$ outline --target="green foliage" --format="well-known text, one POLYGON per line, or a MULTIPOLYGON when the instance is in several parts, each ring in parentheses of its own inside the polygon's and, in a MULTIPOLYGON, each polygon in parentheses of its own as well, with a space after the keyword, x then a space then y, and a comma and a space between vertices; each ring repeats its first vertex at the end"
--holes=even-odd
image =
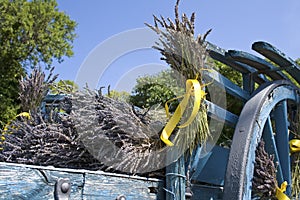
MULTIPOLYGON (((244 86, 243 85, 243 80, 242 75, 241 73, 226 65, 218 61, 209 58, 208 61, 210 65, 211 66, 217 71, 228 79, 232 82, 240 87, 244 86)), ((239 115, 242 109, 243 105, 243 103, 235 97, 228 94, 226 94, 226 110, 227 110, 237 115, 239 115)), ((225 124, 221 135, 218 141, 218 143, 220 143, 225 146, 230 146, 230 142, 233 136, 234 130, 235 129, 225 124)), ((214 93, 218 94, 218 90, 222 90, 218 87, 210 86, 214 88, 213 89, 214 93)), ((209 98, 210 93, 207 97, 209 98)))
POLYGON ((50 87, 50 93, 53 94, 69 94, 73 93, 77 91, 79 87, 78 86, 74 81, 70 80, 61 80, 57 82, 52 84, 50 87))
POLYGON ((121 91, 111 90, 107 96, 114 99, 118 101, 126 102, 129 103, 130 101, 130 95, 129 93, 125 91, 121 91))
POLYGON ((1 57, 0 59, 0 111, 0 128, 4 125, 17 114, 18 109, 20 108, 19 103, 17 100, 18 95, 18 91, 17 89, 19 84, 18 80, 22 77, 19 75, 24 73, 22 68, 16 68, 10 67, 8 66, 7 68, 3 67, 2 63, 1 62, 1 57))
POLYGON ((1 115, 0 119, 1 119, 0 123, 0 127, 4 127, 7 123, 8 122, 16 116, 18 111, 20 107, 19 105, 15 105, 14 103, 11 99, 5 98, 0 97, 1 104, 0 105, 0 111, 1 115))
POLYGON ((33 68, 37 65, 50 69, 51 63, 55 60, 62 62, 64 56, 73 56, 72 43, 76 35, 74 31, 77 23, 73 21, 64 13, 58 11, 56 0, 34 0, 30 1, 22 0, 1 0, 0 3, 0 87, 0 99, 1 103, 0 116, 0 122, 5 123, 17 114, 19 106, 18 93, 19 81, 26 73, 26 69, 33 68))
MULTIPOLYGON (((290 81, 298 87, 300 88, 300 84, 294 79, 288 70, 282 70, 281 72, 286 76, 287 76, 288 79, 290 79, 290 81)), ((264 59, 269 62, 275 66, 279 67, 280 69, 280 66, 279 66, 275 63, 268 59, 264 59)), ((295 61, 298 65, 300 64, 300 60, 299 58, 295 61)))
POLYGON ((178 94, 182 95, 184 91, 184 86, 180 86, 180 83, 178 79, 175 72, 170 70, 166 70, 157 74, 141 77, 136 80, 137 83, 133 90, 133 94, 130 97, 130 101, 132 104, 141 108, 147 108, 154 105, 159 104, 163 104, 167 101, 179 95, 178 94))
POLYGON ((241 87, 242 87, 243 80, 242 75, 241 73, 222 63, 218 61, 209 59, 211 60, 208 61, 212 62, 212 67, 221 74, 237 85, 241 87))
POLYGON ((0 46, 1 58, 9 58, 23 64, 26 64, 32 67, 41 62, 46 63, 48 68, 54 59, 56 59, 60 62, 63 61, 63 56, 71 56, 73 55, 71 42, 73 42, 75 35, 74 31, 76 23, 69 18, 65 13, 58 11, 56 0, 35 0, 31 1, 21 0, 2 0, 0 3, 0 20, 1 18, 0 46))
MULTIPOLYGON (((209 61, 214 69, 224 76, 232 82, 240 87, 243 87, 243 80, 242 75, 241 73, 226 65, 220 62, 215 60, 209 59, 209 61)), ((243 105, 242 104, 242 103, 233 96, 227 95, 226 100, 227 106, 227 110, 228 110, 235 114, 239 115, 240 112, 243 105)), ((214 88, 215 93, 218 89, 219 88, 214 88)))

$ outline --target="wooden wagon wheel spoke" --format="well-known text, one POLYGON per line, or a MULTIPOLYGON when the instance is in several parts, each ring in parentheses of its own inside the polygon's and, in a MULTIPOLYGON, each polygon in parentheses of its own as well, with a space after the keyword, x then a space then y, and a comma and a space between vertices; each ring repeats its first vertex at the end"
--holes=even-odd
MULTIPOLYGON (((277 147, 275 140, 274 133, 272 126, 271 119, 269 116, 264 127, 263 134, 263 139, 265 142, 265 148, 267 152, 271 155, 274 155, 274 164, 279 163, 279 157, 277 147)), ((283 182, 284 180, 283 176, 282 169, 281 165, 278 165, 276 175, 278 182, 283 182)))
POLYGON ((291 185, 291 170, 290 159, 289 152, 290 154, 289 145, 288 122, 287 119, 288 119, 287 112, 287 101, 285 100, 279 103, 278 103, 274 110, 274 114, 275 128, 276 132, 275 137, 276 145, 279 158, 279 164, 281 167, 282 171, 283 179, 288 182, 287 193, 290 194, 291 192, 290 183, 291 185))
MULTIPOLYGON (((274 162, 278 162, 277 173, 277 177, 278 187, 284 180, 291 184, 291 179, 290 156, 289 152, 288 115, 287 104, 291 102, 295 102, 299 103, 299 97, 295 88, 289 82, 283 81, 276 81, 264 86, 260 89, 254 95, 245 105, 240 115, 235 131, 229 157, 225 179, 224 192, 223 200, 234 199, 241 199, 246 200, 251 199, 252 191, 252 182, 254 170, 255 156, 255 150, 262 138, 265 142, 265 148, 268 153, 274 155, 274 162)), ((287 189, 286 194, 289 195, 291 190, 290 185, 287 189)))

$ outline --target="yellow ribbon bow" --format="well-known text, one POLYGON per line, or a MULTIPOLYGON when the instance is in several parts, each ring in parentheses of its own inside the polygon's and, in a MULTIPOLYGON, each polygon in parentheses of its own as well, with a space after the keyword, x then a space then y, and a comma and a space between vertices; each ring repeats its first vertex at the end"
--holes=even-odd
MULTIPOLYGON (((165 127, 164 128, 160 137, 160 138, 165 144, 169 146, 173 146, 174 145, 169 139, 170 136, 173 131, 179 122, 187 106, 190 96, 193 95, 194 97, 194 104, 192 112, 190 116, 186 122, 179 126, 178 127, 178 128, 182 128, 186 127, 193 121, 196 116, 199 109, 200 109, 201 99, 203 99, 206 94, 201 88, 201 86, 198 80, 194 79, 188 79, 186 82, 186 92, 184 96, 183 95, 183 99, 177 107, 173 115, 169 120, 165 127)), ((179 98, 175 98, 166 102, 165 107, 167 116, 169 117, 169 109, 167 104, 171 101, 172 101, 179 98)))
POLYGON ((292 139, 292 141, 291 139, 289 143, 290 145, 290 152, 293 153, 300 152, 300 140, 298 139, 292 139))
POLYGON ((288 185, 287 181, 284 181, 281 185, 280 189, 278 186, 276 189, 276 196, 278 200, 290 200, 290 198, 285 194, 284 193, 286 190, 287 185, 288 185))

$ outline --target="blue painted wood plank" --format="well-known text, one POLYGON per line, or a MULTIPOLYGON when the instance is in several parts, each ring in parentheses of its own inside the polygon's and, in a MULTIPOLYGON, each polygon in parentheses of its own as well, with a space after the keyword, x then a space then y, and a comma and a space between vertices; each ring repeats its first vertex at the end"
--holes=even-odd
POLYGON ((1 199, 28 199, 33 200, 50 199, 54 199, 54 187, 55 183, 58 178, 69 178, 71 183, 71 190, 70 199, 82 199, 83 178, 83 174, 77 173, 71 173, 47 167, 37 167, 33 166, 16 164, 0 163, 0 193, 1 199))
POLYGON ((210 51, 209 54, 212 58, 223 63, 224 64, 231 67, 236 70, 242 73, 253 73, 257 71, 249 66, 244 64, 240 64, 236 62, 232 59, 227 59, 229 58, 225 57, 225 54, 223 55, 219 53, 214 51, 210 51))
POLYGON ((268 43, 259 41, 260 42, 256 42, 252 45, 252 49, 263 55, 284 69, 299 83, 300 83, 300 66, 295 63, 292 59, 285 55, 285 54, 275 47, 268 43))
POLYGON ((244 74, 250 74, 255 83, 262 84, 268 81, 264 75, 262 74, 256 74, 257 70, 247 65, 242 63, 236 62, 232 59, 229 57, 225 57, 226 53, 226 51, 210 43, 209 42, 207 47, 210 57, 232 68, 244 74))
POLYGON ((250 94, 246 91, 242 89, 238 86, 233 83, 228 79, 216 71, 212 69, 208 70, 210 71, 203 71, 203 77, 206 83, 212 82, 212 84, 214 84, 220 88, 223 89, 225 89, 226 93, 227 93, 236 97, 244 101, 244 102, 248 100, 250 98, 250 94))
POLYGON ((109 175, 88 173, 85 176, 85 183, 83 193, 83 199, 94 199, 100 200, 115 199, 119 196, 123 196, 127 199, 134 200, 148 199, 151 200, 160 199, 164 198, 158 198, 156 193, 151 192, 153 188, 156 188, 158 193, 158 190, 163 188, 163 184, 159 186, 159 182, 156 181, 136 179, 132 177, 120 176, 109 175))
POLYGON ((165 200, 163 188, 164 181, 156 179, 112 173, 108 173, 101 171, 78 170, 36 166, 18 164, 8 163, 0 163, 0 199, 31 199, 35 200, 46 199, 54 199, 54 187, 58 178, 70 178, 71 188, 70 199, 74 199, 78 200, 83 199, 92 199, 99 200, 116 199, 117 196, 123 194, 129 199, 134 199, 138 200, 143 199, 150 199, 165 200))
POLYGON ((223 108, 220 107, 209 101, 205 100, 205 104, 207 105, 208 115, 209 116, 214 119, 218 121, 224 122, 232 127, 236 127, 235 126, 238 120, 238 116, 228 111, 223 108))
POLYGON ((255 90, 255 82, 254 82, 252 74, 248 74, 250 73, 246 74, 242 74, 243 82, 243 90, 244 90, 250 94, 255 90))
POLYGON ((68 95, 62 94, 56 94, 58 95, 52 94, 50 94, 46 96, 43 100, 44 102, 49 103, 59 102, 64 100, 67 96, 68 95))
POLYGON ((224 148, 216 145, 212 150, 212 151, 207 154, 203 157, 197 157, 197 154, 194 159, 197 161, 196 167, 194 164, 193 169, 195 171, 192 176, 192 180, 198 182, 200 182, 210 184, 217 186, 222 186, 224 185, 224 181, 226 170, 227 162, 229 154, 229 149, 224 148))
POLYGON ((223 198, 223 187, 214 186, 204 185, 196 184, 192 184, 192 189, 194 192, 192 197, 191 200, 222 200, 223 198))
POLYGON ((165 190, 166 194, 166 200, 185 200, 186 179, 185 168, 185 163, 184 156, 181 156, 178 160, 166 167, 166 186, 165 190))
POLYGON ((290 80, 280 71, 281 69, 274 66, 270 63, 263 59, 246 52, 233 50, 229 50, 226 55, 226 57, 229 57, 235 60, 236 61, 246 64, 258 70, 258 73, 265 74, 266 74, 274 80, 290 80))

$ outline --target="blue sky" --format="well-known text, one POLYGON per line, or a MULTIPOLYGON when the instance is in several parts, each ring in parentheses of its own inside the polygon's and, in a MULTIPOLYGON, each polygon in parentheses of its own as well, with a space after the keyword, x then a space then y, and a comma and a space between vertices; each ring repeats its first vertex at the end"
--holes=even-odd
MULTIPOLYGON (((250 1, 232 0, 221 1, 217 0, 182 0, 178 11, 184 12, 189 16, 194 10, 196 13, 196 34, 202 34, 212 27, 212 31, 208 36, 207 40, 225 49, 233 49, 246 51, 252 53, 251 46, 252 43, 260 40, 269 42, 281 50, 293 59, 300 58, 300 1, 296 0, 279 1, 269 0, 254 0, 250 1)), ((78 36, 74 42, 74 56, 70 58, 65 58, 64 62, 60 64, 55 63, 56 69, 56 73, 60 74, 60 79, 77 80, 77 76, 82 66, 93 50, 113 36, 129 30, 145 27, 144 22, 152 24, 153 20, 152 15, 160 15, 174 19, 174 10, 175 0, 111 0, 107 1, 101 0, 57 0, 60 10, 66 12, 74 20, 79 24, 76 30, 78 36)), ((99 80, 98 85, 106 85, 111 84, 113 88, 117 85, 124 85, 131 75, 127 73, 138 67, 133 76, 139 73, 147 73, 156 67, 159 70, 163 63, 159 61, 159 54, 153 50, 149 49, 143 49, 122 56, 113 62, 111 66, 99 80), (121 80, 125 73, 126 75, 125 79, 121 80)), ((101 63, 101 55, 96 62, 101 63)))

